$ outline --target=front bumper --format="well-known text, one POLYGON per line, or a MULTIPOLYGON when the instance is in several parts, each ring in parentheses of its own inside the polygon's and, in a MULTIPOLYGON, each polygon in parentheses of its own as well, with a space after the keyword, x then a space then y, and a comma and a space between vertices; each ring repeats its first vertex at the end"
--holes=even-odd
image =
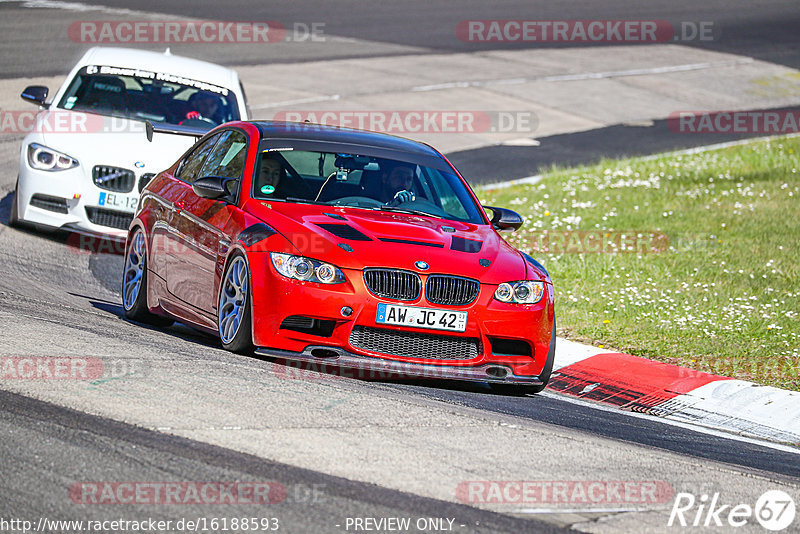
POLYGON ((44 227, 84 232, 94 235, 101 235, 124 239, 127 234, 127 227, 132 219, 139 197, 136 187, 129 193, 108 191, 98 188, 93 182, 92 177, 87 175, 92 170, 81 166, 60 172, 48 172, 30 168, 24 155, 20 167, 17 194, 18 215, 21 221, 44 227))
MULTIPOLYGON (((467 312, 467 330, 460 333, 378 324, 376 318, 378 303, 399 303, 377 297, 368 291, 364 283, 362 271, 345 269, 346 283, 330 286, 290 280, 277 274, 268 259, 269 254, 249 254, 253 283, 253 341, 262 354, 283 357, 290 360, 332 364, 369 370, 470 381, 491 381, 537 385, 549 353, 554 311, 552 285, 546 284, 546 296, 536 305, 518 305, 499 302, 493 298, 495 286, 482 284, 478 297, 468 305, 451 307, 455 311, 467 312), (369 329, 386 334, 389 345, 402 334, 424 337, 426 346, 434 348, 423 355, 373 349, 354 341, 353 333, 356 328, 369 329), (303 332, 281 326, 289 316, 301 316, 327 322, 330 328, 327 332, 303 332), (478 347, 472 356, 457 357, 439 355, 437 348, 439 342, 449 344, 454 341, 468 341, 478 347), (526 354, 502 350, 497 340, 524 343, 529 349, 526 354), (348 308, 353 311, 344 317, 342 308, 348 308)), ((422 294, 417 300, 399 304, 429 308, 443 308, 428 302, 422 294)))

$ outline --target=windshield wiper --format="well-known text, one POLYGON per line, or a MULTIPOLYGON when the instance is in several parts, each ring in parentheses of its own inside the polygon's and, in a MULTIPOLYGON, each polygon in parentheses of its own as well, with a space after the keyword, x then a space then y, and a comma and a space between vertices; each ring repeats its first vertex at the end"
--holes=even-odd
POLYGON ((296 197, 278 198, 272 198, 252 197, 256 200, 264 202, 280 202, 284 203, 288 202, 303 203, 317 205, 326 205, 322 202, 317 202, 313 200, 296 197))
POLYGON ((420 210, 416 210, 394 206, 384 206, 373 208, 374 210, 383 211, 389 211, 409 214, 426 216, 439 219, 446 219, 446 217, 444 216, 434 214, 420 210))
POLYGON ((294 197, 286 197, 285 201, 293 202, 310 204, 317 205, 327 205, 327 203, 304 198, 294 197))

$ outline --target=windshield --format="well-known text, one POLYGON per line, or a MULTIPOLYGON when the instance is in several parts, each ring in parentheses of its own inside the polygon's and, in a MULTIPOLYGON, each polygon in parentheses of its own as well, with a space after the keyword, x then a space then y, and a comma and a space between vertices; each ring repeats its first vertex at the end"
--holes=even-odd
POLYGON ((237 102, 233 92, 226 88, 195 80, 137 69, 126 69, 103 66, 87 66, 80 70, 69 86, 58 106, 64 109, 87 112, 110 116, 178 125, 201 127, 209 127, 240 118, 237 102))
POLYGON ((478 224, 484 223, 477 205, 459 177, 453 173, 411 162, 357 154, 267 148, 262 150, 255 172, 252 195, 256 199, 275 199, 293 202, 310 202, 338 206, 346 206, 389 211, 398 211, 478 224))

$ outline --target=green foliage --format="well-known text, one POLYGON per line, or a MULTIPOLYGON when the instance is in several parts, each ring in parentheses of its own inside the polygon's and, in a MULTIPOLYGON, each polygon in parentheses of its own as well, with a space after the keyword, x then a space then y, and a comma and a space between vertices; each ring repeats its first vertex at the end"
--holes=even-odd
POLYGON ((548 269, 555 283, 560 335, 620 350, 628 353, 732 377, 800 391, 800 199, 800 137, 772 139, 708 152, 621 160, 606 160, 595 166, 550 170, 538 184, 477 191, 484 204, 510 207, 520 212, 527 220, 521 231, 506 237, 510 243, 538 258, 548 269))

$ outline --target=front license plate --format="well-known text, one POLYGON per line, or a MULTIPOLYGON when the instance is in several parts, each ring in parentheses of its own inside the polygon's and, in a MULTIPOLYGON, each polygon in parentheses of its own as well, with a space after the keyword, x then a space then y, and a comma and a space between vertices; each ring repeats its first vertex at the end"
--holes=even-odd
POLYGON ((381 324, 399 325, 411 327, 462 332, 466 331, 467 312, 414 307, 380 303, 377 308, 376 323, 381 324))
POLYGON ((101 192, 99 196, 98 205, 122 209, 124 211, 135 211, 138 204, 139 196, 130 196, 118 193, 111 193, 101 192))

